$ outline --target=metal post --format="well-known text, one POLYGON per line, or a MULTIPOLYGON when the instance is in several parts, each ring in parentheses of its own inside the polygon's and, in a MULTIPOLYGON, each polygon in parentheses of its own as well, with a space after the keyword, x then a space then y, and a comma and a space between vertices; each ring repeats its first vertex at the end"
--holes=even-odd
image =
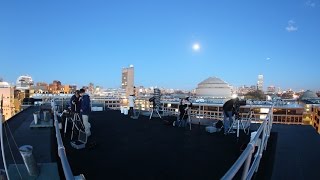
POLYGON ((19 148, 20 154, 22 155, 24 163, 25 163, 27 170, 30 176, 38 176, 39 174, 39 169, 32 153, 33 147, 30 145, 24 145, 19 148))
MULTIPOLYGON (((251 164, 252 153, 253 151, 251 151, 247 159, 246 160, 245 164, 244 165, 243 173, 242 174, 242 178, 240 179, 244 180, 248 177, 247 176, 250 164, 251 164)), ((253 149, 254 150, 254 146, 253 149)))

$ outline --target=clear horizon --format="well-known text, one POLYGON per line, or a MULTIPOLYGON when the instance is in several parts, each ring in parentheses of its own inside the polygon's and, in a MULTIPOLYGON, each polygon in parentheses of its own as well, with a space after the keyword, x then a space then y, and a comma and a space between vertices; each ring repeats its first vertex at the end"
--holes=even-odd
POLYGON ((59 80, 64 84, 75 84, 79 86, 88 85, 91 81, 96 85, 113 88, 120 87, 121 81, 121 69, 133 64, 135 68, 135 85, 148 87, 153 86, 169 88, 190 90, 196 88, 197 84, 209 77, 215 76, 236 87, 243 85, 256 85, 259 73, 264 75, 264 89, 272 85, 284 89, 320 91, 320 82, 317 69, 320 65, 320 51, 318 43, 320 39, 320 2, 312 0, 301 0, 292 2, 291 0, 258 2, 251 0, 239 2, 225 1, 197 1, 191 0, 187 1, 177 0, 173 2, 165 0, 151 2, 146 0, 110 2, 100 1, 47 1, 34 0, 17 2, 11 1, 0 2, 0 57, 1 67, 0 76, 6 81, 12 83, 21 75, 30 75, 36 83, 42 81, 50 83, 54 80, 59 80))

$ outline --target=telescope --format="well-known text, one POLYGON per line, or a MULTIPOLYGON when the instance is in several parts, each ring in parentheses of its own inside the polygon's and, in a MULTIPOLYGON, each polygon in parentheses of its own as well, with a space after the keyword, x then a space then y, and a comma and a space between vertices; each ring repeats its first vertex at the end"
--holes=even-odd
POLYGON ((150 98, 149 97, 149 102, 151 102, 155 101, 155 97, 154 96, 150 98))
POLYGON ((242 106, 246 105, 246 100, 240 100, 235 103, 239 105, 240 106, 242 106))

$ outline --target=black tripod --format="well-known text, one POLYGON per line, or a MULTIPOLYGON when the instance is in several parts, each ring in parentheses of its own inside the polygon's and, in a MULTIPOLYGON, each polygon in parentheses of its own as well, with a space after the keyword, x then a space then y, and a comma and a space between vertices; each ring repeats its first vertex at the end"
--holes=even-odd
POLYGON ((158 110, 158 107, 153 107, 149 118, 150 120, 152 117, 155 110, 156 112, 160 118, 162 118, 158 110))
POLYGON ((162 118, 158 110, 159 108, 159 106, 155 104, 154 100, 153 102, 153 106, 152 109, 149 119, 149 121, 152 117, 155 110, 156 112, 160 118, 162 118))
POLYGON ((185 116, 187 116, 186 122, 184 122, 189 124, 189 128, 191 131, 191 120, 190 113, 190 109, 191 108, 187 107, 184 112, 183 116, 182 117, 178 122, 178 126, 180 127, 183 120, 184 121, 185 116))

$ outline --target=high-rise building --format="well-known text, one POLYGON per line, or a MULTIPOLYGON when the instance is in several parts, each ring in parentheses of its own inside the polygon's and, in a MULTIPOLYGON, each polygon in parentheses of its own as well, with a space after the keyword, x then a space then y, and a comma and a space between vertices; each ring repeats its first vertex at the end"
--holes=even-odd
POLYGON ((131 94, 132 94, 136 93, 134 91, 134 69, 133 65, 131 65, 127 68, 123 68, 122 71, 122 89, 125 89, 126 91, 126 97, 127 97, 131 94))
POLYGON ((5 118, 5 120, 7 120, 13 116, 15 112, 14 105, 14 88, 9 85, 9 83, 5 82, 0 82, 0 99, 2 106, 2 111, 5 118))
POLYGON ((257 89, 263 91, 263 81, 264 83, 263 75, 258 75, 257 89))

